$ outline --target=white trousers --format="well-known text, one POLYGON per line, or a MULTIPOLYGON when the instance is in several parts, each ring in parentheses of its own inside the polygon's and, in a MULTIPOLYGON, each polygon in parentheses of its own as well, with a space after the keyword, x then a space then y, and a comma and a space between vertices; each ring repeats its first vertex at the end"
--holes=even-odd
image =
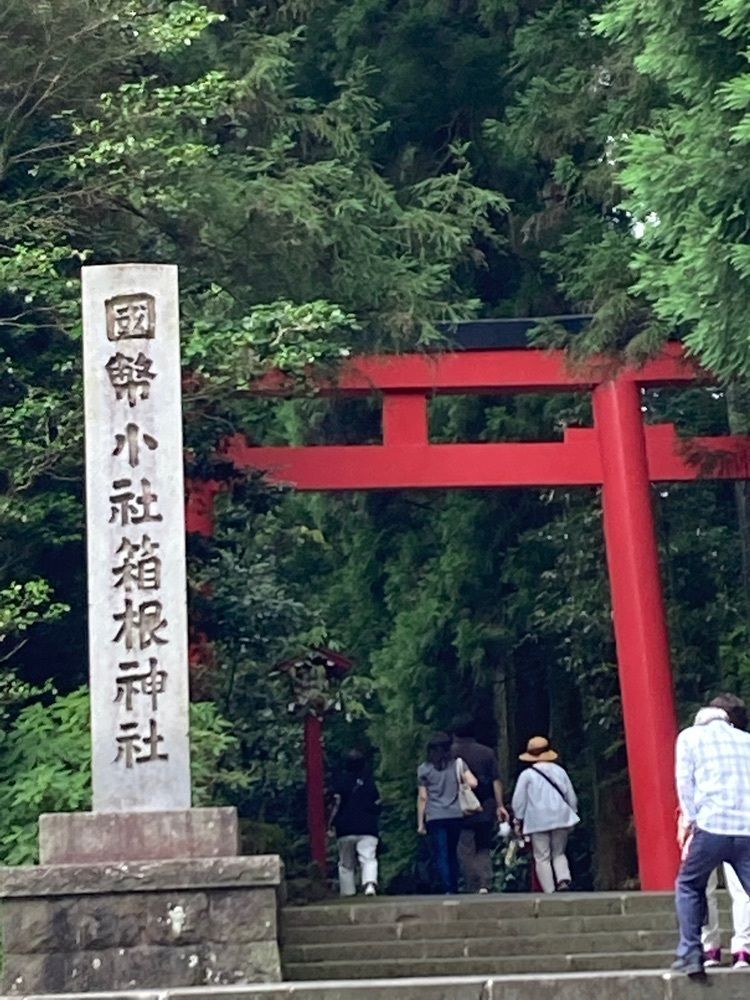
POLYGON ((559 829, 531 834, 531 842, 537 877, 544 893, 554 893, 557 884, 563 881, 570 881, 571 877, 569 865, 565 853, 570 829, 559 829))
MULTIPOLYGON (((742 951, 750 952, 750 897, 744 890, 731 864, 725 863, 723 867, 725 880, 732 902, 732 913, 733 933, 731 941, 731 953, 736 954, 742 951)), ((708 907, 708 918, 702 932, 702 944, 705 951, 719 949, 721 944, 720 922, 717 897, 718 881, 717 871, 713 871, 710 877, 706 892, 708 907)))
POLYGON ((361 868, 361 884, 364 886, 369 883, 377 884, 378 872, 378 864, 376 854, 378 842, 378 837, 371 835, 348 835, 338 838, 338 845, 339 857, 338 867, 340 894, 346 896, 354 895, 356 891, 356 865, 358 860, 361 868))

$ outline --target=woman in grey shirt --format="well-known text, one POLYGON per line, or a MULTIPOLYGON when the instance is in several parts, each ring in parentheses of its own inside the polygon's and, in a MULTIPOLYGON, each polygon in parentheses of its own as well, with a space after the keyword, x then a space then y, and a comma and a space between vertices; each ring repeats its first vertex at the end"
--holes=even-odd
POLYGON ((429 836, 433 853, 445 893, 453 894, 458 892, 458 874, 457 845, 463 825, 463 814, 459 800, 459 770, 469 787, 475 788, 478 781, 463 761, 454 759, 451 752, 451 739, 446 733, 437 733, 430 740, 427 747, 427 760, 420 765, 417 771, 418 787, 417 813, 418 817, 417 829, 419 834, 429 836))

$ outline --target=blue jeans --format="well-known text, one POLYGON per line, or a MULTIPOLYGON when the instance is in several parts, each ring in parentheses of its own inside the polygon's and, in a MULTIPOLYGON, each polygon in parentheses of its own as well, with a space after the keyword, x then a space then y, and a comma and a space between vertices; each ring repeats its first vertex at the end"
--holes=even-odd
POLYGON ((458 892, 458 869, 457 850, 459 838, 463 827, 463 817, 453 819, 439 819, 427 821, 426 826, 435 862, 440 876, 443 892, 454 894, 458 892))
POLYGON ((680 958, 702 955, 701 928, 704 921, 706 908, 706 888, 709 876, 722 862, 730 862, 745 890, 750 893, 750 836, 733 836, 714 834, 697 828, 691 842, 688 853, 681 866, 676 883, 676 908, 680 931, 680 939, 677 954, 680 958))

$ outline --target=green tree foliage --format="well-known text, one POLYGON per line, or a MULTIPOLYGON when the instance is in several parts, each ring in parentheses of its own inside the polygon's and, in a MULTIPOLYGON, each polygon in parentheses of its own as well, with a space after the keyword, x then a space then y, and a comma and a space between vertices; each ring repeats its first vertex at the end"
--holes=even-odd
MULTIPOLYGON (((483 738, 498 747, 506 780, 525 739, 545 730, 559 743, 582 797, 586 822, 575 846, 579 879, 604 887, 624 884, 634 873, 623 737, 597 495, 594 491, 489 491, 318 497, 294 495, 228 469, 217 450, 228 433, 266 442, 379 441, 379 408, 356 401, 251 399, 248 390, 259 375, 280 368, 292 388, 308 391, 312 363, 330 373, 355 350, 434 347, 437 321, 473 315, 540 315, 592 310, 595 322, 570 348, 577 354, 607 349, 638 360, 676 328, 722 379, 748 371, 744 313, 744 13, 738 3, 647 5, 636 0, 387 0, 255 2, 248 0, 5 0, 0 13, 0 653, 7 672, 0 696, 6 727, 0 762, 19 800, 5 802, 0 851, 8 861, 31 858, 35 812, 84 806, 87 800, 85 698, 75 690, 85 679, 82 434, 78 273, 81 263, 140 259, 179 263, 182 299, 186 459, 189 476, 224 480, 215 538, 190 540, 189 581, 192 627, 209 642, 192 670, 197 801, 234 801, 245 818, 286 828, 272 841, 296 867, 306 856, 299 694, 283 666, 320 646, 345 651, 355 662, 354 676, 323 691, 336 708, 326 726, 329 765, 354 743, 373 750, 386 803, 387 876, 408 874, 414 857, 413 775, 430 731, 473 709, 483 738)), ((664 487, 656 496, 679 695, 685 714, 720 684, 748 692, 747 615, 730 487, 664 487)), ((431 436, 437 441, 548 440, 592 418, 580 399, 521 397, 431 400, 431 436)), ((683 432, 721 432, 724 396, 703 390, 690 395, 652 394, 644 402, 650 419, 674 419, 683 432)), ((539 329, 542 340, 558 342, 559 330, 539 329)))
MULTIPOLYGON (((10 666, 26 679, 41 681, 52 675, 69 689, 85 678, 82 481, 82 420, 77 276, 80 263, 135 259, 177 261, 182 271, 187 438, 192 473, 200 474, 228 431, 256 432, 268 409, 237 394, 259 373, 278 366, 296 378, 314 361, 336 362, 358 343, 434 340, 434 322, 478 308, 460 288, 461 273, 481 263, 474 237, 492 244, 495 221, 507 206, 501 194, 475 185, 464 153, 458 146, 439 173, 396 184, 374 159, 374 140, 388 125, 364 83, 368 73, 359 65, 313 89, 302 78, 303 31, 279 19, 273 6, 179 1, 5 3, 0 24, 0 99, 3 105, 0 271, 0 470, 0 584, 7 599, 3 620, 10 666), (56 628, 64 608, 54 593, 63 593, 72 613, 56 628), (13 637, 36 625, 23 651, 13 637)), ((284 724, 283 684, 268 679, 279 659, 318 643, 326 631, 280 578, 277 552, 296 545, 300 531, 267 512, 267 527, 247 539, 224 534, 221 551, 201 552, 190 570, 196 622, 217 638, 214 669, 219 678, 206 689, 236 721, 251 810, 262 800, 251 792, 266 777, 279 789, 279 814, 303 817, 299 722, 284 724), (213 588, 210 614, 200 610, 205 587, 213 588), (285 807, 284 790, 293 787, 294 802, 285 807), (255 732, 256 715, 269 724, 255 732)), ((18 714, 28 690, 9 683, 10 717, 18 714)), ((350 715, 363 697, 353 688, 346 697, 350 715)), ((274 496, 258 489, 260 507, 274 508, 274 496)), ((54 807, 41 779, 37 804, 54 807)))
MULTIPOLYGON (((0 833, 4 864, 31 864, 38 861, 38 816, 43 812, 85 811, 91 809, 91 782, 88 690, 81 688, 62 696, 34 701, 22 709, 0 740, 0 802, 2 806, 0 833)), ((234 796, 246 781, 245 773, 233 770, 229 762, 236 756, 237 744, 231 725, 210 702, 190 705, 193 800, 196 805, 221 803, 234 796)))
POLYGON ((661 90, 661 99, 652 106, 640 129, 617 136, 613 154, 622 160, 621 179, 627 193, 622 204, 644 229, 633 255, 634 293, 644 297, 664 329, 683 329, 686 343, 709 369, 726 381, 750 373, 750 347, 742 318, 748 307, 750 289, 747 242, 748 212, 745 167, 750 129, 750 84, 746 56, 748 13, 736 0, 720 0, 704 4, 643 3, 638 0, 615 0, 605 5, 597 24, 599 32, 630 58, 639 75, 661 90))

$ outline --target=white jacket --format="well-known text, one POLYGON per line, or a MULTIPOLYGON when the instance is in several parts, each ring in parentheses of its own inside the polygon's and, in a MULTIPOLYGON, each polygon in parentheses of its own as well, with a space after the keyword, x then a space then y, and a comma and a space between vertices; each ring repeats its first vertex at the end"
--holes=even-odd
POLYGON ((523 833, 529 834, 573 827, 580 821, 577 811, 577 798, 569 777, 563 768, 553 762, 540 762, 524 770, 518 779, 512 800, 512 807, 515 817, 523 822, 523 833), (536 771, 543 771, 560 790, 561 794, 543 777, 536 771))

